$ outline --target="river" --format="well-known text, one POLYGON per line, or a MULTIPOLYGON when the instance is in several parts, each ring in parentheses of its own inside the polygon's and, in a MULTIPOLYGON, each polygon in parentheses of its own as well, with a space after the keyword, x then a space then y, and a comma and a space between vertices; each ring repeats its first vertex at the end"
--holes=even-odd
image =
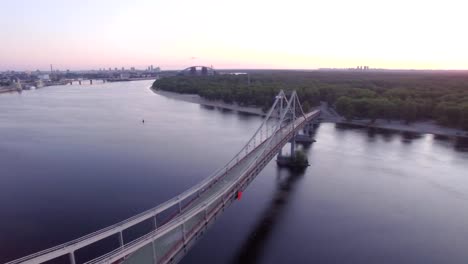
MULTIPOLYGON (((0 95, 0 263, 73 239, 107 226, 150 208, 176 195, 204 178, 231 158, 251 136, 261 122, 261 117, 206 107, 169 98, 153 93, 149 88, 151 81, 87 85, 56 86, 20 93, 0 95)), ((341 126, 323 122, 315 132, 316 143, 305 149, 311 165, 304 173, 296 174, 277 168, 275 161, 270 162, 244 193, 241 200, 233 204, 184 259, 183 263, 466 263, 468 255, 468 142, 426 135, 393 133, 341 126)))

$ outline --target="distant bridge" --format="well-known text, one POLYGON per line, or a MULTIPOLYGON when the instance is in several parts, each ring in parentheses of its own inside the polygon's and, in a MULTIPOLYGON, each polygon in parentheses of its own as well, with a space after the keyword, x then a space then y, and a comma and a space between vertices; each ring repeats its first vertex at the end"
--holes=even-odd
POLYGON ((211 67, 207 66, 191 66, 179 72, 179 75, 194 76, 201 76, 214 75, 218 73, 211 67))
POLYGON ((236 200, 274 156, 278 154, 278 160, 285 160, 281 153, 282 148, 290 141, 291 145, 290 155, 294 156, 296 140, 304 136, 298 137, 298 133, 305 128, 310 127, 312 122, 320 116, 319 110, 304 114, 295 90, 288 98, 282 90, 276 97, 274 103, 260 126, 251 138, 233 158, 224 166, 196 185, 163 204, 116 224, 74 240, 7 263, 8 264, 31 263, 41 263, 68 256, 70 264, 76 264, 75 253, 79 250, 93 245, 111 237, 119 241, 119 247, 85 263, 178 263, 188 251, 217 219, 224 209, 236 200), (151 231, 130 242, 125 243, 123 234, 125 230, 150 221, 153 227, 151 231))

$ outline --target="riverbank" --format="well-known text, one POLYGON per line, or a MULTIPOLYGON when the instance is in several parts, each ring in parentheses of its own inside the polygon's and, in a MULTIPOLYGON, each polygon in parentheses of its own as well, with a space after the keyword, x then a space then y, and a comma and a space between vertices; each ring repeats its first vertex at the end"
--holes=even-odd
POLYGON ((6 86, 8 87, 0 87, 0 94, 5 93, 19 92, 20 90, 16 87, 6 86))
POLYGON ((265 116, 265 114, 261 108, 241 106, 237 104, 229 104, 219 100, 213 101, 208 100, 203 98, 198 95, 194 94, 182 94, 154 89, 155 88, 150 88, 153 92, 159 95, 169 98, 202 105, 206 106, 213 107, 251 114, 265 116))
MULTIPOLYGON (((375 122, 371 123, 371 120, 357 120, 347 121, 335 112, 332 108, 328 108, 325 103, 320 106, 322 122, 326 122, 372 128, 374 128, 402 132, 408 132, 424 134, 432 134, 442 136, 468 138, 468 132, 464 131, 460 129, 445 127, 438 125, 433 121, 420 121, 409 124, 405 124, 405 122, 400 120, 393 120, 389 121, 381 119, 377 119, 375 122)), ((194 103, 206 106, 214 107, 252 114, 265 116, 265 113, 260 108, 239 106, 238 104, 230 104, 220 101, 211 101, 203 98, 195 94, 181 94, 173 92, 158 90, 151 88, 151 90, 155 93, 171 99, 194 103)))
POLYGON ((460 129, 445 127, 437 125, 435 121, 420 121, 407 124, 403 121, 397 120, 391 120, 389 121, 385 120, 379 119, 372 123, 368 120, 360 120, 346 121, 344 120, 336 123, 342 124, 362 126, 363 127, 383 129, 402 132, 408 132, 424 134, 432 134, 442 136, 451 137, 455 137, 468 138, 468 132, 464 131, 460 129))
POLYGON ((373 122, 369 119, 353 120, 349 121, 344 118, 337 113, 333 108, 330 108, 325 104, 320 105, 321 115, 324 121, 333 122, 333 123, 349 125, 388 130, 402 132, 408 132, 424 134, 432 134, 441 136, 454 137, 459 137, 468 138, 468 132, 464 131, 460 129, 445 127, 439 125, 434 121, 421 121, 415 122, 408 124, 401 120, 390 120, 378 119, 373 122))

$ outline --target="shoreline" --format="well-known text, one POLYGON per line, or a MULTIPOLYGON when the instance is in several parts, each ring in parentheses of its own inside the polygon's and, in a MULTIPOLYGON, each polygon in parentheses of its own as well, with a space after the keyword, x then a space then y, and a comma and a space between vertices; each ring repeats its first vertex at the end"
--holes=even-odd
POLYGON ((468 138, 468 132, 460 129, 441 126, 432 120, 414 122, 410 124, 406 124, 403 120, 391 120, 377 119, 373 122, 369 119, 354 120, 348 121, 337 113, 333 108, 329 108, 326 104, 322 103, 320 107, 324 120, 338 124, 356 126, 375 129, 381 129, 398 132, 405 132, 423 134, 430 134, 447 137, 468 138))
POLYGON ((196 94, 182 94, 174 92, 164 91, 155 89, 150 86, 150 90, 157 94, 171 99, 178 100, 201 105, 206 106, 213 107, 230 110, 245 113, 263 116, 267 115, 260 108, 256 107, 251 107, 241 106, 237 104, 229 104, 219 100, 213 101, 208 100, 203 98, 196 94))
POLYGON ((12 87, 7 87, 3 88, 4 87, 0 88, 0 94, 9 93, 19 92, 22 91, 17 88, 15 86, 14 88, 12 87))
MULTIPOLYGON (((366 128, 381 129, 398 132, 406 132, 422 134, 431 134, 439 136, 461 138, 468 138, 468 132, 459 129, 440 126, 435 123, 435 121, 419 121, 407 125, 402 120, 393 120, 389 121, 378 119, 373 123, 371 125, 370 120, 357 120, 347 121, 342 117, 337 114, 334 110, 327 107, 325 103, 320 106, 322 122, 334 123, 337 124, 357 126, 366 128)), ((221 108, 239 112, 264 116, 266 115, 260 108, 254 107, 246 107, 235 104, 230 104, 220 101, 210 101, 201 97, 196 94, 182 94, 173 92, 158 90, 150 87, 150 90, 157 94, 168 98, 206 106, 221 108)))
MULTIPOLYGON (((40 89, 49 87, 62 86, 66 86, 71 85, 67 82, 63 83, 55 83, 42 86, 38 87, 32 86, 33 88, 30 87, 26 88, 19 89, 15 87, 0 87, 0 94, 22 93, 23 91, 27 91, 40 89)), ((131 79, 117 80, 107 81, 105 82, 114 83, 125 82, 142 81, 155 80, 155 78, 151 77, 152 78, 146 77, 144 78, 135 78, 131 79)), ((91 84, 92 85, 98 85, 105 84, 100 82, 95 84, 91 84)), ((83 86, 90 85, 90 84, 83 84, 83 86)), ((95 80, 101 80, 99 79, 92 79, 95 80)))
POLYGON ((378 120, 371 125, 369 121, 357 120, 351 121, 343 121, 335 122, 338 124, 363 127, 366 128, 381 129, 390 131, 423 134, 431 134, 436 136, 440 136, 452 138, 459 138, 468 139, 468 133, 460 129, 439 126, 433 121, 422 121, 414 122, 410 124, 404 124, 404 122, 399 120, 390 120, 392 121, 378 120))

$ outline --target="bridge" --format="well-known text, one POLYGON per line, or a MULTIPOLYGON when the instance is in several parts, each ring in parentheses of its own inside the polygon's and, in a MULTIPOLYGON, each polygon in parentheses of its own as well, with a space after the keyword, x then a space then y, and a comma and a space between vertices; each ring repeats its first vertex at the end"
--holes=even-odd
POLYGON ((179 72, 178 74, 181 75, 199 76, 214 75, 217 73, 214 69, 213 67, 205 66, 191 66, 179 72))
MULTIPOLYGON (((59 258, 65 258, 71 264, 77 264, 76 253, 83 249, 90 247, 106 239, 118 240, 118 247, 95 258, 81 261, 88 264, 105 263, 178 263, 188 251, 217 219, 229 205, 241 197, 242 193, 269 162, 277 155, 282 162, 294 159, 296 139, 305 128, 310 128, 311 123, 320 116, 320 110, 304 113, 297 95, 294 90, 289 97, 281 90, 260 126, 249 140, 233 158, 224 166, 194 186, 170 200, 151 209, 108 227, 74 240, 7 263, 12 264, 29 263, 33 264, 53 261, 59 258), (148 222, 152 225, 151 231, 129 242, 124 241, 124 231, 148 222), (289 157, 282 154, 282 149, 290 141, 291 150, 289 157)), ((307 133, 301 135, 303 139, 307 133)))

